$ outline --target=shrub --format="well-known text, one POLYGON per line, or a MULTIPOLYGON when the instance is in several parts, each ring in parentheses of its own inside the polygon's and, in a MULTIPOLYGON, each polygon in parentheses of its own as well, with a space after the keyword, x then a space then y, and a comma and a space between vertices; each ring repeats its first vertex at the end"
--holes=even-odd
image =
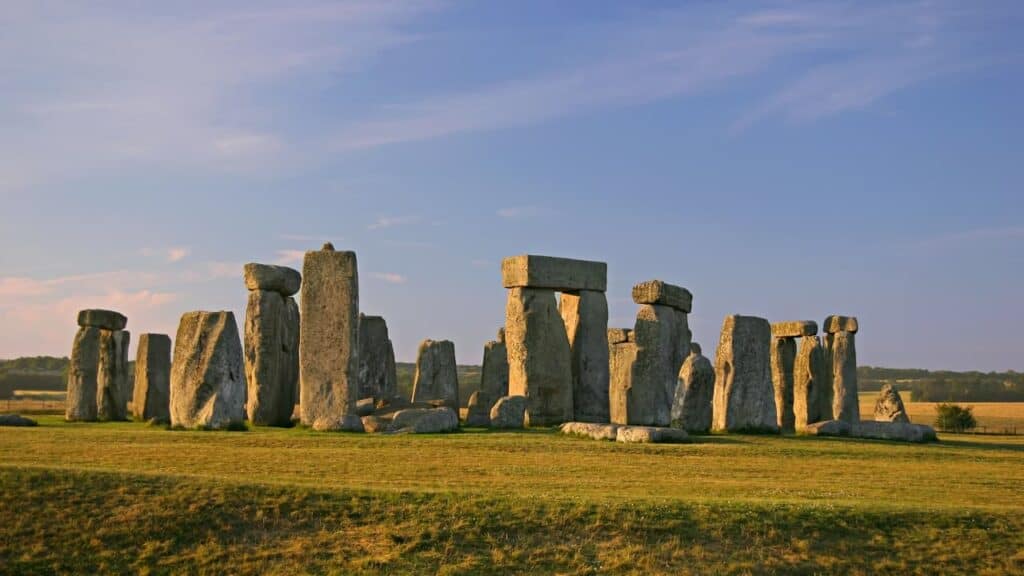
POLYGON ((962 432, 971 430, 977 427, 977 422, 975 418, 971 407, 966 407, 954 404, 943 403, 936 406, 936 412, 937 414, 935 422, 936 427, 942 430, 956 432, 962 432))

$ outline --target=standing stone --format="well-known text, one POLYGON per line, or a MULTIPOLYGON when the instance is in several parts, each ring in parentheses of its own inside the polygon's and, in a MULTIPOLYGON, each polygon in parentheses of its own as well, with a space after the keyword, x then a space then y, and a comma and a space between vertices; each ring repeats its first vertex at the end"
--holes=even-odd
POLYGON ((296 385, 298 357, 294 352, 294 335, 298 333, 299 326, 290 324, 295 321, 286 302, 292 299, 274 291, 256 289, 249 292, 244 339, 245 371, 248 390, 246 410, 250 422, 255 425, 280 426, 290 426, 295 403, 294 393, 296 385))
POLYGON ((359 328, 359 399, 372 398, 376 401, 397 396, 397 375, 394 360, 393 344, 389 337, 388 329, 385 319, 379 316, 367 316, 361 314, 359 328))
POLYGON ((610 329, 608 333, 610 374, 609 399, 609 409, 610 421, 615 424, 624 425, 628 424, 631 420, 636 421, 640 419, 646 405, 643 401, 641 390, 634 392, 633 385, 634 368, 637 358, 637 348, 632 330, 624 329, 610 329))
POLYGON ((337 252, 329 242, 319 251, 310 251, 305 254, 302 278, 300 359, 301 423, 317 430, 351 430, 362 431, 362 423, 355 411, 358 398, 358 326, 359 318, 357 261, 355 253, 347 251, 337 252))
MULTIPOLYGON (((682 361, 677 346, 679 334, 675 309, 662 305, 640 305, 633 332, 636 345, 636 360, 633 367, 631 401, 629 413, 630 420, 621 424, 649 426, 668 426, 671 422, 671 409, 682 361)), ((687 349, 690 341, 685 341, 687 349)))
POLYGON ((294 298, 285 298, 285 309, 286 317, 285 326, 288 330, 283 340, 284 349, 283 354, 288 358, 285 362, 286 370, 285 380, 292 383, 292 405, 289 409, 290 418, 295 416, 295 404, 300 403, 299 368, 301 321, 299 307, 294 298))
POLYGON ((100 420, 115 421, 122 421, 127 419, 128 415, 127 406, 129 394, 128 369, 128 349, 130 341, 130 334, 123 330, 101 330, 100 347, 100 358, 97 382, 97 416, 100 420))
POLYGON ((527 397, 526 420, 528 426, 549 426, 572 420, 574 407, 571 352, 564 322, 559 314, 553 290, 549 289, 515 287, 509 290, 506 311, 506 333, 509 368, 509 395, 527 397))
POLYGON ((860 422, 858 382, 857 377, 857 365, 854 332, 843 332, 828 334, 827 338, 830 342, 833 392, 833 413, 836 420, 851 422, 860 422))
POLYGON ((133 404, 133 416, 139 420, 165 424, 170 422, 169 402, 170 392, 171 342, 166 334, 142 334, 139 339, 135 369, 133 404))
POLYGON ((422 342, 419 347, 414 378, 412 398, 413 403, 435 400, 443 401, 443 404, 458 413, 460 407, 457 374, 457 368, 454 345, 450 340, 436 341, 427 339, 422 342))
POLYGON ((82 326, 77 332, 73 343, 68 376, 65 418, 69 421, 95 421, 97 417, 97 384, 100 354, 101 329, 89 326, 82 326))
POLYGON ((499 399, 492 408, 490 414, 490 420, 492 428, 505 429, 515 429, 522 428, 526 425, 527 399, 521 396, 506 396, 499 399))
POLYGON ((583 290, 575 293, 564 292, 560 297, 559 309, 565 325, 570 347, 573 384, 574 420, 582 422, 609 422, 609 351, 607 341, 608 307, 605 293, 596 291, 583 290))
POLYGON ((723 431, 759 431, 778 432, 778 426, 770 364, 771 330, 769 321, 756 317, 732 315, 725 318, 716 355, 715 369, 716 373, 713 404, 714 416, 713 429, 723 431))
POLYGON ((797 350, 795 337, 773 337, 770 350, 771 360, 771 368, 778 427, 782 432, 793 432, 795 428, 794 401, 794 373, 797 350))
POLYGON ((505 341, 505 331, 503 327, 498 331, 497 340, 489 342, 485 344, 481 373, 480 403, 489 413, 490 409, 499 398, 508 395, 509 383, 509 368, 507 348, 505 341))
POLYGON ((824 350, 818 336, 803 336, 794 365, 793 385, 794 397, 793 405, 795 430, 801 430, 814 423, 832 419, 831 381, 826 372, 824 350))
POLYGON ((467 410, 466 425, 473 427, 488 427, 490 424, 490 409, 481 398, 481 390, 473 392, 469 399, 467 406, 467 410))
POLYGON ((231 311, 209 312, 196 311, 187 313, 182 316, 175 339, 170 385, 170 414, 172 427, 220 429, 243 425, 247 391, 243 363, 242 347, 234 315, 231 311))
POLYGON ((891 384, 887 383, 882 386, 874 408, 874 420, 878 422, 896 422, 909 423, 910 421, 899 393, 891 384))
POLYGON ((672 426, 689 432, 706 433, 710 431, 712 420, 712 401, 714 392, 715 372, 710 360, 703 356, 699 344, 691 342, 691 354, 684 362, 678 375, 678 382, 674 397, 672 409, 672 426))

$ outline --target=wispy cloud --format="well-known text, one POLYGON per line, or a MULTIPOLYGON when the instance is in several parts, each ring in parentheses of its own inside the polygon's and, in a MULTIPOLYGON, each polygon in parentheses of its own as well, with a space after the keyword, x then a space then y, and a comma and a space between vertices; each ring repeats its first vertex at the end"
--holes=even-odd
POLYGON ((279 250, 276 252, 277 256, 276 263, 280 265, 285 265, 301 263, 304 259, 305 251, 299 250, 285 249, 287 250, 279 250))
POLYGON ((405 276, 397 273, 390 273, 370 272, 368 276, 392 284, 402 284, 406 283, 407 279, 405 276))
POLYGON ((178 262, 186 258, 190 253, 190 249, 183 247, 175 247, 168 249, 166 258, 170 262, 178 262))
POLYGON ((388 216, 380 217, 367 227, 370 230, 374 230, 394 227, 397 226, 411 224, 419 221, 421 217, 413 215, 408 216, 388 216))

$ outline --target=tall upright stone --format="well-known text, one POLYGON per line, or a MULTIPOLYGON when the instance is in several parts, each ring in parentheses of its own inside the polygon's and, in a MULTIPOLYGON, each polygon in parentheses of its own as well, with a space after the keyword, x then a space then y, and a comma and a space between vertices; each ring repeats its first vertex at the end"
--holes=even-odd
POLYGON ((242 346, 234 314, 229 311, 210 312, 197 311, 185 313, 181 318, 175 339, 170 384, 170 417, 172 426, 185 428, 224 429, 242 425, 244 421, 247 390, 243 362, 242 346))
POLYGON ((481 381, 480 394, 478 398, 482 410, 486 410, 488 414, 498 399, 508 395, 509 385, 509 368, 507 348, 505 340, 505 331, 502 327, 498 332, 496 340, 485 343, 481 374, 481 381))
MULTIPOLYGON (((790 322, 779 322, 771 324, 772 336, 771 361, 772 378, 774 386, 778 425, 782 431, 793 432, 796 428, 795 403, 795 377, 797 350, 796 338, 811 337, 817 335, 817 324, 812 321, 792 321, 790 322)), ((802 408, 806 418, 806 403, 802 408)), ((800 400, 805 402, 806 398, 800 400)))
POLYGON ((855 335, 859 328, 856 317, 830 316, 823 323, 826 333, 826 345, 830 362, 833 397, 832 411, 834 419, 849 422, 859 422, 860 418, 855 335))
POLYGON ((725 318, 716 354, 713 429, 724 431, 754 431, 777 432, 778 426, 770 364, 771 328, 767 320, 756 317, 732 315, 725 318))
POLYGON ((397 376, 394 358, 393 344, 389 337, 388 329, 385 319, 379 316, 369 316, 361 314, 359 328, 359 399, 372 398, 376 401, 395 397, 397 393, 397 376))
POLYGON ((77 332, 73 343, 68 375, 65 418, 69 421, 95 421, 97 417, 97 384, 100 356, 101 329, 90 326, 81 326, 77 332))
POLYGON ((301 288, 301 274, 289 267, 252 263, 244 266, 245 285, 249 290, 244 337, 244 349, 247 391, 246 414, 253 425, 289 426, 294 412, 298 377, 298 346, 300 327, 300 316, 293 295, 301 288))
POLYGON ((426 339, 419 346, 413 385, 412 402, 442 401, 444 405, 457 412, 460 408, 456 359, 454 345, 450 340, 437 341, 426 339))
POLYGON ((124 330, 101 330, 99 370, 97 380, 97 416, 99 420, 116 421, 122 421, 127 419, 128 415, 127 405, 129 396, 128 363, 128 351, 130 340, 130 334, 124 330))
POLYGON ((137 350, 133 397, 133 416, 140 420, 165 424, 170 422, 170 413, 169 408, 170 394, 171 340, 166 334, 140 334, 137 350))
POLYGON ((633 384, 634 368, 637 358, 637 348, 633 331, 629 329, 608 329, 607 334, 609 350, 610 378, 609 399, 610 423, 627 425, 630 421, 641 421, 649 403, 643 389, 634 390, 633 384))
POLYGON ((672 427, 683 429, 694 433, 706 433, 710 431, 712 420, 712 403, 714 391, 715 373, 711 361, 702 355, 701 347, 694 341, 691 345, 691 353, 684 362, 678 375, 678 382, 672 406, 672 427))
POLYGON ((565 325, 558 311, 554 293, 552 289, 515 287, 509 290, 506 311, 506 324, 505 328, 509 367, 509 395, 524 396, 527 401, 526 421, 529 426, 543 426, 556 425, 573 419, 573 379, 570 347, 565 325))
POLYGON ((358 326, 359 318, 357 261, 355 252, 337 251, 328 243, 319 251, 306 252, 304 260, 301 305, 300 371, 301 423, 319 430, 363 430, 361 421, 355 411, 358 398, 358 326))
POLYGON ((795 430, 802 430, 811 424, 832 419, 832 406, 831 381, 826 371, 824 349, 818 336, 803 336, 801 340, 794 367, 794 401, 793 405, 795 430))
POLYGON ((605 293, 597 291, 582 290, 577 292, 562 292, 559 302, 559 309, 565 325, 570 348, 573 383, 574 420, 582 422, 609 422, 609 352, 606 335, 608 322, 608 307, 605 293))

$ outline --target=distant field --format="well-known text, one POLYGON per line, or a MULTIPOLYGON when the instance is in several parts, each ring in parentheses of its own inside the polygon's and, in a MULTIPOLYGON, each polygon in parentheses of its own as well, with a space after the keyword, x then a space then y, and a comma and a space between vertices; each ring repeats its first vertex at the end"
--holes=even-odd
MULTIPOLYGON (((1012 433, 1015 429, 1017 434, 1024 434, 1024 402, 989 403, 981 402, 956 402, 956 404, 971 407, 978 422, 978 431, 993 433, 1012 433)), ((916 423, 933 425, 936 415, 935 408, 939 403, 921 402, 905 402, 904 405, 911 420, 916 423)), ((878 393, 871 392, 860 394, 860 405, 862 418, 871 420, 878 393)))
POLYGON ((688 445, 624 445, 565 437, 546 430, 501 433, 473 430, 450 435, 388 436, 316 433, 303 429, 238 432, 179 432, 134 423, 66 424, 57 417, 42 417, 40 428, 0 430, 0 570, 21 573, 83 572, 216 573, 412 573, 479 574, 518 572, 581 574, 726 573, 1004 573, 1024 571, 1024 438, 943 435, 941 444, 921 446, 808 437, 710 436, 688 445))

